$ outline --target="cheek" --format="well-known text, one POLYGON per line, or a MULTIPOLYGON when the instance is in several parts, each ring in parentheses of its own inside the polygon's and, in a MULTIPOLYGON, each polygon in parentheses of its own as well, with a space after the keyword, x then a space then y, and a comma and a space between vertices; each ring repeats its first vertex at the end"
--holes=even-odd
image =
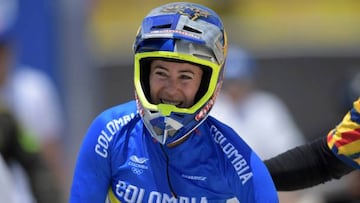
POLYGON ((187 96, 188 94, 189 99, 194 100, 195 96, 198 91, 199 87, 200 84, 194 84, 190 85, 186 85, 181 88, 185 93, 187 96))
POLYGON ((158 87, 158 83, 152 80, 151 79, 149 83, 150 87, 150 96, 153 97, 157 91, 158 87))
POLYGON ((152 102, 156 102, 157 98, 157 96, 158 96, 160 92, 166 84, 164 84, 164 82, 155 78, 151 79, 150 79, 149 83, 150 87, 150 96, 152 100, 152 102))

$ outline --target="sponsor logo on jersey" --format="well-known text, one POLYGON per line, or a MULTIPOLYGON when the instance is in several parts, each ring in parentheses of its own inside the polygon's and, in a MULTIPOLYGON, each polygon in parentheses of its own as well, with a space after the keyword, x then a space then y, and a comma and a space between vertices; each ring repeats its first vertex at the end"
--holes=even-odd
POLYGON ((131 166, 131 169, 133 173, 137 175, 141 175, 144 171, 148 169, 148 165, 147 167, 146 163, 148 160, 147 158, 143 157, 139 157, 135 155, 131 155, 133 156, 130 156, 130 161, 129 159, 128 165, 131 166))

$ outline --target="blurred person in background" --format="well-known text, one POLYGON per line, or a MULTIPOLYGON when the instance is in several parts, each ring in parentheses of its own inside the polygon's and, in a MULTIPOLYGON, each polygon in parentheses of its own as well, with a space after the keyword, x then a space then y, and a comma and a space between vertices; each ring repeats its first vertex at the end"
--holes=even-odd
MULTIPOLYGON (((58 199, 51 202, 60 201, 59 197, 65 198, 65 193, 67 189, 68 175, 64 149, 62 145, 61 135, 63 126, 62 125, 63 120, 60 99, 57 90, 52 81, 47 75, 34 67, 27 66, 16 61, 17 55, 16 45, 17 41, 16 29, 18 18, 18 11, 21 1, 13 0, 0 0, 0 39, 1 43, 0 56, 0 61, 2 82, 0 86, 1 99, 3 104, 7 106, 19 122, 23 131, 39 143, 41 155, 45 161, 56 181, 52 182, 52 186, 60 188, 56 193, 50 193, 47 195, 52 195, 58 199)), ((20 170, 15 169, 15 171, 20 171, 18 175, 19 177, 23 176, 20 170)), ((49 184, 44 179, 44 185, 49 184)))
MULTIPOLYGON (((245 50, 235 45, 228 46, 228 55, 225 65, 224 80, 222 90, 217 98, 217 102, 212 111, 211 114, 233 127, 233 128, 250 146, 254 148, 258 155, 264 160, 279 154, 289 149, 305 143, 305 139, 303 135, 294 120, 286 104, 278 97, 273 93, 258 89, 256 82, 257 69, 255 59, 245 50)), ((295 203, 299 200, 301 195, 297 192, 285 193, 280 191, 279 196, 280 202, 286 203, 287 202, 295 203)))
POLYGON ((2 155, 0 153, 0 193, 1 199, 5 202, 11 203, 15 202, 15 197, 13 187, 14 189, 13 183, 10 177, 11 177, 11 174, 8 168, 8 167, 3 159, 2 155))
POLYGON ((39 144, 34 138, 24 132, 19 124, 11 113, 7 110, 5 105, 1 103, 0 106, 0 198, 0 202, 13 203, 61 203, 61 197, 59 191, 58 185, 55 178, 49 169, 44 158, 41 155, 39 144))

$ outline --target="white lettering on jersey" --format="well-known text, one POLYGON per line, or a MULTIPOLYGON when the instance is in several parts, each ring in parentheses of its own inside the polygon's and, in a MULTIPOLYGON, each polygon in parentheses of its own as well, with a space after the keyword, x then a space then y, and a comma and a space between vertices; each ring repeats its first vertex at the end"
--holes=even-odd
POLYGON ((139 188, 136 186, 128 184, 124 181, 119 180, 116 186, 116 190, 115 193, 116 193, 118 197, 122 198, 124 200, 121 202, 132 203, 140 203, 144 202, 153 203, 206 203, 208 202, 206 197, 202 197, 199 199, 196 197, 192 197, 178 196, 178 199, 173 196, 166 193, 162 193, 157 191, 153 191, 147 192, 143 188, 139 188), (148 194, 148 199, 144 199, 145 195, 143 194, 148 194))
POLYGON ((132 113, 131 114, 120 117, 122 118, 112 120, 105 125, 105 129, 104 129, 101 131, 99 137, 98 135, 97 143, 95 146, 95 152, 102 157, 106 158, 108 156, 108 152, 107 150, 109 146, 109 142, 112 140, 112 136, 116 134, 119 130, 121 125, 122 126, 123 126, 131 120, 135 115, 136 114, 132 113))
POLYGON ((238 151, 231 143, 227 141, 226 137, 225 137, 213 124, 210 129, 212 133, 212 135, 216 143, 218 143, 221 148, 231 162, 235 169, 237 173, 237 174, 241 180, 243 185, 250 179, 254 176, 247 162, 244 158, 238 151))

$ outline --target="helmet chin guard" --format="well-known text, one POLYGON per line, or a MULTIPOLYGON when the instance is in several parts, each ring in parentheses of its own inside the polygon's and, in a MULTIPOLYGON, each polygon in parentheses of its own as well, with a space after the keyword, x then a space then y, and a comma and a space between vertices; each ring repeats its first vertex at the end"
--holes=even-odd
POLYGON ((159 112, 152 113, 148 110, 144 115, 144 123, 146 127, 150 130, 152 135, 156 135, 157 136, 153 136, 156 140, 163 144, 165 144, 168 138, 168 136, 170 140, 175 134, 175 133, 183 127, 183 124, 179 122, 170 116, 165 117, 159 112))
POLYGON ((214 103, 221 86, 223 77, 223 67, 226 55, 226 35, 221 20, 215 12, 208 8, 200 5, 191 3, 180 2, 178 3, 170 3, 154 9, 145 17, 136 37, 134 48, 135 55, 134 62, 135 69, 134 74, 135 96, 140 114, 146 127, 154 138, 163 145, 174 146, 183 142, 206 118, 214 103), (150 62, 155 59, 159 59, 191 63, 200 67, 203 71, 203 77, 193 105, 187 108, 182 108, 169 104, 153 104, 150 98, 149 75, 150 62))

